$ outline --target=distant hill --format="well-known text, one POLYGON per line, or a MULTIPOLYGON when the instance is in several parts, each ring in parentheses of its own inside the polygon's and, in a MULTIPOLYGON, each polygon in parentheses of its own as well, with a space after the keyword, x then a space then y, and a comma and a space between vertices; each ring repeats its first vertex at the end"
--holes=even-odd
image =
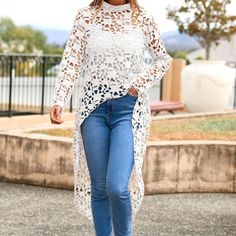
POLYGON ((49 28, 39 28, 40 30, 44 32, 48 39, 48 43, 55 43, 61 45, 63 45, 66 41, 69 35, 69 31, 57 29, 49 28))
MULTIPOLYGON (((200 48, 201 48, 201 46, 194 37, 192 37, 186 34, 181 34, 177 31, 168 31, 170 32, 163 33, 162 37, 167 50, 170 51, 186 51, 188 52, 196 50, 200 48)), ((47 28, 42 28, 39 30, 41 30, 47 35, 49 44, 50 43, 54 43, 62 45, 65 43, 69 35, 69 31, 47 28)))
POLYGON ((192 37, 184 33, 182 34, 177 31, 171 31, 164 33, 162 36, 164 43, 168 51, 185 51, 190 52, 201 48, 201 46, 194 37, 192 37))

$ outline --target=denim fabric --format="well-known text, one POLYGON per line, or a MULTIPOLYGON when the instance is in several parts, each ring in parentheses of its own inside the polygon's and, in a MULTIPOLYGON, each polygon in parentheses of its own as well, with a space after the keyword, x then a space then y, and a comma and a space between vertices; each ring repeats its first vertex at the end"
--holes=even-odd
POLYGON ((88 168, 91 179, 91 204, 93 217, 94 227, 97 236, 112 236, 112 228, 115 236, 131 236, 132 230, 132 209, 130 195, 128 188, 130 178, 134 163, 134 148, 132 128, 132 114, 134 106, 138 97, 127 93, 123 97, 108 99, 93 110, 85 119, 81 125, 81 131, 88 168))

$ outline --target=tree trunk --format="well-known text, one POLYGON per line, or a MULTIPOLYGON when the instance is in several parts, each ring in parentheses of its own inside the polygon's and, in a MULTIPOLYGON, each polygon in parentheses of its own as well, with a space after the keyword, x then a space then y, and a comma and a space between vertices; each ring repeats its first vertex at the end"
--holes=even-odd
POLYGON ((211 45, 209 42, 206 46, 206 52, 205 50, 206 54, 206 60, 209 60, 210 55, 210 51, 211 45))

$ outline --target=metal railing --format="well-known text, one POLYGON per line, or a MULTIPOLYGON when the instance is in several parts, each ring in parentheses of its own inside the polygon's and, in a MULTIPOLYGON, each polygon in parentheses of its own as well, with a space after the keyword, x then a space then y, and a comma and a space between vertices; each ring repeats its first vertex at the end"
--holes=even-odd
MULTIPOLYGON (((62 56, 60 55, 43 55, 41 56, 29 54, 12 54, 8 55, 4 54, 0 54, 0 116, 6 116, 11 117, 12 115, 35 114, 43 114, 49 111, 54 89, 56 77, 60 61, 62 56)), ((72 111, 72 96, 71 99, 69 111, 72 111)))
MULTIPOLYGON (((51 105, 55 84, 60 62, 61 62, 62 55, 44 55, 22 54, 0 54, 0 116, 6 116, 10 117, 16 115, 39 114, 44 114, 49 112, 51 105)), ((76 107, 79 90, 75 88, 69 102, 65 106, 65 110, 72 112, 74 107, 76 107)), ((161 79, 159 95, 161 100, 162 96, 162 81, 161 79)), ((146 62, 150 63, 147 58, 146 62)))
MULTIPOLYGON (((21 54, 0 54, 0 116, 6 116, 10 117, 14 115, 37 114, 43 114, 48 113, 51 106, 52 99, 57 75, 62 56, 63 55, 43 55, 21 54)), ((74 107, 76 107, 79 90, 75 89, 70 99, 69 103, 65 105, 65 110, 72 112, 74 107)), ((163 81, 161 79, 158 92, 159 94, 159 100, 162 100, 163 94, 163 81)), ((236 108, 236 72, 235 74, 235 81, 233 99, 233 107, 236 108)), ((230 61, 225 63, 236 71, 236 61, 230 61)), ((151 63, 147 59, 146 63, 151 63)))

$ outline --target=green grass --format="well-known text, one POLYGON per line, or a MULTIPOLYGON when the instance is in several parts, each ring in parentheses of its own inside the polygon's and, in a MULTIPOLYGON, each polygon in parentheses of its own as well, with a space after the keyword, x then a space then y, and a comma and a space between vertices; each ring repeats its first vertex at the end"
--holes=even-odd
POLYGON ((168 120, 157 120, 152 122, 150 130, 150 140, 154 141, 155 140, 199 140, 236 140, 236 114, 232 115, 228 115, 214 116, 203 117, 187 118, 168 120))
MULTIPOLYGON (((227 140, 236 141, 236 114, 231 114, 227 115, 220 115, 201 117, 188 118, 184 118, 164 120, 153 120, 151 124, 149 138, 150 141, 167 140, 227 140)), ((39 133, 51 135, 55 136, 72 137, 73 133, 73 129, 66 129, 54 128, 56 129, 40 130, 35 130, 31 132, 35 133, 39 133)))
POLYGON ((64 127, 64 129, 60 128, 55 128, 51 129, 46 129, 38 130, 34 130, 28 133, 36 133, 45 134, 53 136, 60 136, 72 138, 73 132, 74 131, 70 128, 65 129, 64 127))

